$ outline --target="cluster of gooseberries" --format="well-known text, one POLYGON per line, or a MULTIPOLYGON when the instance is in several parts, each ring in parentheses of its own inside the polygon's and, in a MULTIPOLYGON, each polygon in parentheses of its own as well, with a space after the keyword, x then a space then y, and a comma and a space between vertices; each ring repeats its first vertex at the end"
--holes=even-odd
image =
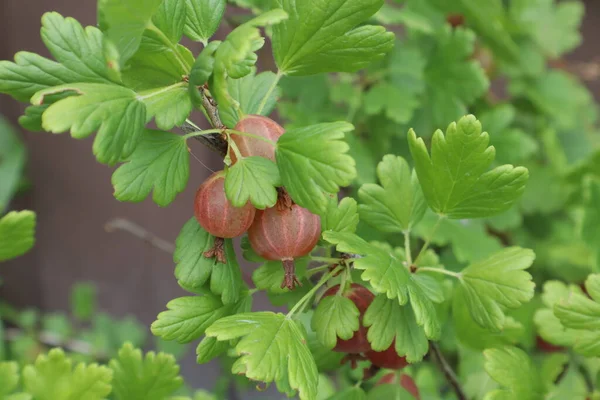
MULTIPOLYGON (((371 364, 377 368, 396 370, 400 370, 409 365, 405 358, 398 355, 395 348, 395 339, 388 348, 383 351, 373 351, 367 337, 369 327, 365 327, 363 323, 363 317, 368 308, 375 298, 374 294, 365 287, 356 283, 352 283, 340 293, 340 285, 336 285, 331 287, 323 293, 323 298, 331 296, 341 295, 352 301, 359 311, 359 328, 350 339, 345 340, 338 337, 336 344, 333 350, 337 352, 346 353, 345 359, 351 362, 355 367, 357 360, 369 360, 371 364)), ((416 398, 420 398, 417 388, 411 376, 404 374, 390 373, 385 375, 378 382, 378 384, 385 384, 398 383, 416 398)))
MULTIPOLYGON (((316 215, 292 202, 283 189, 279 190, 280 199, 274 207, 263 210, 256 210, 250 202, 241 207, 234 207, 227 198, 224 189, 225 171, 219 171, 210 176, 198 189, 195 199, 195 216, 201 226, 209 233, 215 237, 214 247, 203 254, 208 258, 216 258, 217 262, 226 263, 224 248, 224 239, 237 237, 247 232, 250 244, 257 254, 267 260, 282 261, 285 273, 281 288, 294 289, 300 283, 295 274, 294 259, 308 254, 317 245, 321 232, 320 218, 316 215)), ((231 138, 242 157, 259 156, 275 161, 275 150, 273 145, 284 132, 283 128, 274 121, 266 117, 254 115, 248 115, 235 126, 235 131, 248 133, 253 136, 232 135, 231 138), (270 141, 259 140, 256 136, 264 137, 270 141)), ((233 151, 231 155, 232 166, 239 159, 233 151)))

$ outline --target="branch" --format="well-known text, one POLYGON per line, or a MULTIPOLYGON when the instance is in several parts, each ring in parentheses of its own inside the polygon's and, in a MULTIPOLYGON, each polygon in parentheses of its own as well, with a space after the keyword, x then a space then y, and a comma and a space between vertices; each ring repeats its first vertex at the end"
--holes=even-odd
POLYGON ((430 350, 432 351, 436 358, 440 369, 444 374, 447 380, 453 388, 456 394, 458 400, 467 400, 467 397, 460 384, 457 377, 452 368, 448 363, 444 357, 437 343, 430 341, 430 350))
POLYGON ((144 241, 154 247, 167 253, 172 254, 175 252, 175 245, 172 243, 158 237, 148 231, 140 226, 128 220, 121 218, 115 218, 105 224, 105 230, 110 233, 117 231, 124 231, 144 241))
MULTIPOLYGON (((207 118, 213 127, 219 129, 224 129, 226 128, 220 119, 217 105, 213 98, 208 95, 206 87, 199 87, 202 97, 202 105, 206 113, 207 118)), ((220 133, 214 133, 213 134, 194 136, 195 139, 210 149, 218 153, 222 156, 226 156, 228 148, 228 143, 220 133)), ((181 128, 188 133, 197 131, 197 128, 186 122, 181 128)))

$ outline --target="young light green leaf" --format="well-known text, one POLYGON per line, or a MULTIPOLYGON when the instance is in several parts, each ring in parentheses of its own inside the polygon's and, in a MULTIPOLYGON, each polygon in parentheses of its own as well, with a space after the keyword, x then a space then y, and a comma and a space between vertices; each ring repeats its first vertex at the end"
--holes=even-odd
POLYGON ((46 355, 39 355, 34 364, 26 366, 23 370, 23 387, 26 392, 32 395, 35 400, 77 400, 81 399, 102 400, 111 392, 111 385, 112 373, 109 368, 95 364, 86 365, 79 364, 73 368, 72 361, 66 357, 62 349, 53 349, 46 355))
POLYGON ((231 32, 221 44, 216 52, 215 59, 213 82, 211 92, 215 97, 219 106, 230 118, 230 125, 235 119, 230 116, 241 115, 240 104, 229 92, 229 78, 236 79, 242 78, 252 73, 257 59, 256 51, 264 46, 264 39, 257 27, 276 24, 287 18, 287 14, 280 9, 273 9, 239 26, 231 32))
POLYGON ((13 211, 0 218, 0 261, 5 261, 22 255, 29 251, 34 246, 35 239, 36 214, 31 211, 13 211))
POLYGON ((174 392, 182 386, 183 380, 179 374, 179 369, 174 356, 163 353, 148 352, 144 358, 142 352, 127 342, 119 351, 117 358, 110 361, 110 367, 113 371, 113 394, 116 400, 163 400, 174 394, 174 392))
POLYGON ((401 306, 408 302, 408 287, 410 276, 408 269, 403 264, 404 260, 397 257, 397 254, 387 251, 380 247, 368 243, 353 233, 342 232, 327 231, 323 233, 323 238, 330 243, 336 245, 336 249, 341 252, 345 252, 364 256, 354 260, 354 268, 358 270, 363 270, 361 277, 364 280, 369 282, 377 293, 384 293, 390 299, 396 298, 401 306))
POLYGON ((273 46, 274 56, 280 71, 288 75, 309 75, 327 72, 355 72, 380 59, 393 47, 394 34, 386 31, 383 27, 364 25, 358 27, 382 7, 384 0, 317 0, 309 3, 299 0, 277 0, 277 4, 289 14, 289 20, 273 28, 273 46))
POLYGON ((587 279, 585 283, 585 287, 591 298, 572 290, 567 297, 563 298, 554 305, 554 315, 559 319, 561 324, 566 328, 571 331, 575 342, 574 349, 577 352, 586 356, 600 356, 600 274, 592 274, 587 279))
POLYGON ((140 143, 124 165, 120 166, 113 174, 112 183, 115 189, 114 195, 119 201, 142 202, 154 188, 153 199, 159 206, 165 207, 171 203, 177 195, 185 189, 189 178, 189 154, 185 137, 162 131, 145 130, 140 143))
POLYGON ((392 233, 409 232, 414 224, 418 223, 423 216, 427 208, 421 187, 415 173, 411 173, 408 163, 402 157, 391 155, 385 155, 377 168, 377 173, 382 186, 371 184, 364 184, 359 191, 359 198, 361 202, 359 208, 361 219, 373 227, 383 232, 392 233))
POLYGON ((505 324, 504 308, 516 308, 529 301, 533 297, 535 285, 530 274, 524 271, 531 266, 535 257, 533 251, 516 247, 510 247, 498 252, 487 258, 470 265, 461 272, 459 277, 461 285, 458 289, 464 297, 472 317, 481 326, 493 332, 499 332, 505 324))
POLYGON ((43 104, 45 96, 66 92, 74 92, 78 95, 68 97, 53 104, 45 111, 42 118, 44 129, 54 133, 60 133, 70 130, 73 138, 83 139, 98 130, 93 146, 93 151, 99 162, 112 165, 132 154, 139 141, 146 122, 146 110, 144 105, 132 90, 120 86, 103 84, 79 83, 80 84, 62 85, 38 92, 31 99, 32 104, 38 105, 43 104))
POLYGON ((326 212, 321 217, 321 226, 323 232, 327 231, 344 232, 354 233, 355 232, 359 222, 358 206, 356 200, 350 197, 345 197, 338 203, 337 196, 331 196, 328 203, 326 212))
POLYGON ((187 18, 187 4, 186 0, 164 0, 152 18, 152 21, 155 25, 166 37, 170 42, 175 44, 179 42, 182 38, 187 18))
POLYGON ((244 207, 249 201, 258 209, 263 210, 274 206, 277 201, 277 194, 276 187, 281 185, 279 171, 275 163, 265 158, 256 156, 240 158, 234 165, 227 170, 225 181, 225 192, 228 199, 234 207, 244 207))
POLYGON ((521 349, 514 347, 505 347, 485 350, 484 355, 486 359, 485 368, 486 372, 497 382, 505 388, 496 390, 487 394, 484 400, 510 400, 514 399, 525 400, 539 400, 543 399, 546 391, 536 368, 529 356, 521 349))
POLYGON ((231 240, 227 239, 225 243, 225 249, 227 264, 218 263, 216 259, 203 257, 203 253, 211 249, 214 244, 214 237, 204 230, 199 224, 195 218, 191 218, 183 227, 176 241, 176 248, 174 256, 174 260, 177 264, 175 271, 175 275, 181 287, 194 293, 202 293, 210 277, 210 291, 220 296, 224 304, 236 303, 240 297, 240 291, 243 284, 240 269, 231 240))
POLYGON ((369 307, 364 315, 363 322, 369 328, 367 337, 374 351, 383 351, 388 349, 395 340, 395 349, 399 356, 406 356, 407 362, 414 362, 421 361, 424 356, 428 351, 429 347, 427 337, 422 327, 418 326, 412 308, 407 305, 400 305, 397 301, 388 298, 384 295, 378 295, 369 307))
POLYGON ((19 365, 15 362, 0 362, 0 399, 4 399, 17 388, 19 381, 19 365))
POLYGON ((233 305, 224 305, 217 296, 209 295, 176 298, 167 304, 168 311, 164 311, 158 314, 157 320, 152 323, 151 330, 153 334, 167 340, 175 340, 180 343, 188 343, 197 339, 204 334, 207 327, 217 320, 232 313, 233 309, 233 305))
POLYGON ((145 30, 151 22, 153 16, 159 8, 163 0, 98 0, 98 22, 101 30, 105 32, 106 37, 113 42, 119 52, 121 66, 124 66, 137 50, 141 42, 143 34, 145 30))
POLYGON ((18 190, 18 185, 22 177, 26 158, 26 154, 25 147, 14 129, 4 118, 0 116, 0 215, 3 214, 14 194, 18 190))
POLYGON ((391 384, 387 383, 385 384, 378 384, 372 389, 368 393, 366 399, 369 400, 388 399, 407 400, 411 400, 415 398, 413 394, 405 389, 405 387, 401 385, 396 383, 391 384))
POLYGON ((84 29, 77 21, 71 18, 64 18, 60 14, 54 12, 45 14, 42 18, 42 38, 48 49, 58 62, 27 52, 20 52, 15 55, 15 63, 8 61, 0 61, 0 93, 6 93, 21 101, 26 102, 37 92, 51 87, 73 82, 112 83, 111 75, 104 59, 102 47, 102 33, 96 27, 88 27, 84 29))
POLYGON ((355 162, 347 153, 349 146, 343 140, 345 133, 354 129, 351 124, 344 122, 337 122, 333 123, 326 123, 289 130, 282 135, 277 142, 276 157, 283 184, 294 201, 314 213, 321 214, 325 212, 328 204, 328 194, 333 194, 339 192, 339 187, 349 185, 356 176, 355 162))
POLYGON ((258 74, 254 71, 240 79, 227 78, 229 94, 235 102, 235 106, 226 107, 219 104, 220 117, 226 126, 235 126, 240 119, 247 115, 261 115, 268 116, 273 110, 280 95, 281 90, 276 85, 278 78, 276 74, 269 71, 258 74))
POLYGON ((415 168, 429 206, 437 213, 453 219, 480 218, 498 214, 510 208, 523 192, 528 178, 527 168, 504 165, 488 171, 495 156, 494 147, 488 147, 489 137, 487 133, 482 131, 481 124, 474 116, 469 115, 460 119, 458 123, 449 124, 445 137, 440 129, 433 134, 431 158, 422 139, 417 137, 413 130, 409 131, 409 146, 415 162, 415 168))
POLYGON ((185 0, 187 8, 187 18, 185 26, 185 33, 191 40, 203 42, 206 45, 211 36, 215 33, 220 24, 226 8, 226 0, 185 0))
POLYGON ((312 322, 312 328, 316 333, 318 339, 327 349, 334 349, 338 339, 349 340, 359 328, 359 318, 360 312, 354 303, 348 298, 341 295, 335 295, 323 298, 319 303, 313 315, 312 322))
POLYGON ((196 349, 197 359, 197 363, 200 364, 208 363, 215 358, 225 353, 230 346, 229 342, 222 342, 213 337, 205 337, 198 345, 196 349))
POLYGON ((582 295, 582 293, 578 286, 574 285, 568 285, 559 281, 546 281, 544 284, 542 298, 543 302, 546 307, 538 309, 535 314, 534 321, 537 328, 538 335, 546 341, 554 345, 572 347, 577 336, 574 330, 565 328, 554 312, 555 305, 560 303, 561 299, 567 299, 572 293, 582 295))
POLYGON ((232 369, 232 373, 242 373, 249 379, 268 383, 275 381, 279 387, 283 387, 298 391, 301 400, 313 400, 317 394, 318 371, 314 360, 307 346, 303 330, 293 319, 287 318, 282 314, 277 314, 270 312, 257 312, 253 313, 238 314, 220 319, 207 329, 206 334, 210 337, 215 337, 220 341, 239 339, 235 349, 239 357, 234 364, 232 369))

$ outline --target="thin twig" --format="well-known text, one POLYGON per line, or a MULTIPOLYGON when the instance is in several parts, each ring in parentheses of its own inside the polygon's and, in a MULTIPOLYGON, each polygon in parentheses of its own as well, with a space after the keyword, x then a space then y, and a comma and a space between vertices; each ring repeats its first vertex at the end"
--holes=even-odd
MULTIPOLYGON (((206 87, 199 87, 202 97, 202 105, 212 126, 217 129, 226 129, 225 125, 221 121, 217 105, 213 98, 209 95, 206 87)), ((198 136, 194 136, 194 138, 210 149, 218 153, 222 156, 226 156, 228 147, 227 142, 222 134, 216 133, 198 136)), ((197 130, 197 128, 186 122, 181 128, 189 133, 197 130)))
MULTIPOLYGON (((54 348, 59 347, 69 352, 92 356, 98 361, 107 361, 110 357, 102 352, 96 351, 90 343, 79 340, 73 339, 64 340, 58 336, 52 333, 43 331, 38 333, 35 338, 39 343, 47 347, 54 348)), ((16 328, 6 328, 4 338, 8 341, 16 341, 26 333, 16 328)))
POLYGON ((437 343, 430 341, 430 348, 438 362, 440 369, 444 374, 447 380, 453 388, 458 400, 467 400, 467 396, 463 390, 459 381, 451 366, 448 363, 444 357, 437 343))
POLYGON ((120 218, 115 218, 105 224, 105 229, 107 232, 124 231, 146 242, 154 247, 170 254, 173 254, 175 250, 175 245, 172 243, 160 238, 138 225, 126 219, 120 218))

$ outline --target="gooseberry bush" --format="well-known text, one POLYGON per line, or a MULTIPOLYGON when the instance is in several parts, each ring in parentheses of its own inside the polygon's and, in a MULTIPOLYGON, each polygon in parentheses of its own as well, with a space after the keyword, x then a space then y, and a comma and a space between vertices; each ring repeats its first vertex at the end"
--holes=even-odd
MULTIPOLYGON (((174 256, 176 281, 191 294, 170 301, 151 326, 154 336, 181 343, 197 342, 197 361, 202 364, 218 357, 229 362, 231 373, 302 399, 599 399, 600 277, 598 273, 600 177, 596 104, 570 64, 561 57, 580 43, 579 25, 584 11, 580 1, 526 0, 234 0, 235 6, 248 12, 228 14, 226 0, 98 0, 98 27, 84 27, 76 20, 51 12, 42 17, 42 39, 55 60, 23 51, 0 65, 0 91, 30 104, 19 121, 24 128, 85 138, 97 132, 91 149, 99 162, 111 166, 120 164, 111 177, 116 200, 139 203, 151 194, 156 205, 168 207, 188 185, 191 146, 197 141, 222 156, 224 165, 201 185, 177 241, 174 256), (269 64, 269 52, 258 52, 269 38, 276 71, 257 72, 258 53, 269 64), (281 312, 254 309, 252 302, 258 292, 265 292, 274 306, 287 308, 281 312), (251 271, 252 285, 245 282, 239 256, 260 266, 251 271), (223 40, 211 39, 225 17, 231 30, 223 40), (201 42, 197 55, 179 42, 201 42), (242 236, 241 252, 231 239, 242 236), (274 121, 276 111, 284 126, 274 121)), ((133 389, 126 399, 141 399, 133 389)))

